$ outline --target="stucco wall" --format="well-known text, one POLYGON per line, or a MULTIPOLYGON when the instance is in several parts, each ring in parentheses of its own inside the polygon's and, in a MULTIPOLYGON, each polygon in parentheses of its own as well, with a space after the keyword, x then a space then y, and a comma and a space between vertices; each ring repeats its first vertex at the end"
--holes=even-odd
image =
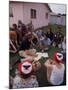
POLYGON ((50 23, 52 24, 56 24, 57 22, 57 16, 51 15, 50 18, 50 23))
POLYGON ((66 16, 62 16, 61 20, 61 24, 64 25, 66 25, 66 16))
POLYGON ((24 17, 24 23, 27 24, 32 20, 32 22, 35 28, 36 28, 48 25, 49 21, 49 19, 50 18, 46 19, 45 14, 49 12, 49 11, 45 5, 44 4, 32 3, 28 3, 30 4, 27 3, 25 4, 24 5, 24 15, 23 13, 24 17), (30 12, 31 9, 35 9, 36 11, 36 15, 37 15, 36 19, 31 19, 30 15, 31 17, 30 12))
POLYGON ((32 20, 32 22, 34 26, 35 29, 40 27, 48 25, 49 21, 49 17, 48 19, 46 19, 45 14, 48 13, 49 13, 49 11, 47 7, 46 8, 45 4, 39 3, 10 3, 10 7, 12 7, 13 15, 13 17, 10 17, 10 25, 11 27, 13 23, 17 23, 19 21, 17 20, 22 20, 22 22, 26 24, 30 23, 31 20, 32 20), (31 19, 30 11, 31 9, 35 9, 37 14, 37 18, 36 19, 31 19))
POLYGON ((14 17, 10 17, 9 20, 10 27, 12 27, 12 24, 15 23, 17 24, 18 22, 18 20, 22 20, 23 22, 23 10, 22 5, 23 7, 22 3, 17 4, 19 3, 10 3, 10 5, 8 5, 12 8, 13 16, 14 17))
POLYGON ((51 15, 50 18, 50 24, 55 24, 62 25, 66 25, 66 16, 63 16, 63 15, 59 17, 56 15, 51 15))

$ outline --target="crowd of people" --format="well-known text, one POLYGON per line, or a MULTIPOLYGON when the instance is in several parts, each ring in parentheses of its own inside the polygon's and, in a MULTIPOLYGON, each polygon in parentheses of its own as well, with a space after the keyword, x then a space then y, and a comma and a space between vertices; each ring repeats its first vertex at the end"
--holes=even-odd
MULTIPOLYGON (((32 21, 27 25, 23 24, 21 20, 20 21, 19 19, 18 24, 13 24, 13 26, 11 30, 10 28, 9 35, 10 39, 9 41, 10 53, 13 53, 14 54, 22 50, 26 51, 25 50, 33 49, 35 47, 33 46, 39 47, 39 48, 41 52, 45 52, 51 48, 52 47, 59 47, 57 48, 62 49, 60 53, 55 53, 54 58, 54 60, 51 60, 50 58, 44 63, 44 67, 48 68, 47 69, 47 78, 49 82, 53 85, 61 85, 63 81, 64 76, 64 72, 65 68, 63 61, 64 59, 64 55, 66 55, 66 38, 61 32, 61 27, 58 27, 57 31, 56 29, 56 33, 53 33, 51 29, 51 27, 49 27, 46 33, 42 30, 41 29, 39 30, 34 30, 34 25, 33 27, 32 21)), ((41 66, 39 62, 37 62, 34 64, 28 59, 26 59, 26 60, 20 63, 16 72, 16 75, 14 79, 11 76, 10 79, 12 88, 17 88, 38 87, 39 85, 39 84, 35 75, 36 68, 37 70, 39 66, 41 66)))
POLYGON ((34 31, 34 28, 32 22, 29 22, 31 23, 27 25, 23 24, 19 19, 18 24, 19 25, 13 24, 12 30, 11 28, 10 31, 10 36, 9 34, 10 38, 10 52, 13 52, 11 51, 15 52, 21 49, 22 50, 28 49, 31 48, 31 44, 33 46, 34 45, 38 45, 39 47, 42 51, 46 51, 48 49, 52 46, 56 47, 64 49, 63 50, 64 53, 66 49, 66 38, 61 32, 61 27, 58 27, 57 31, 56 29, 56 33, 53 33, 50 27, 48 29, 46 33, 43 32, 43 30, 40 30, 34 31), (15 48, 14 46, 15 44, 15 48))

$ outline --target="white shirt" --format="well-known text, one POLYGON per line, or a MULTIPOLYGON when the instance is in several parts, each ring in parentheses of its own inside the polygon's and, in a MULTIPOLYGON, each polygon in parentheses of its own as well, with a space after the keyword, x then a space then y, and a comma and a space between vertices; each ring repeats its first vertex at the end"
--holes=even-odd
POLYGON ((62 42, 62 48, 65 52, 66 48, 66 43, 64 42, 62 42))
POLYGON ((62 63, 62 67, 60 69, 55 66, 57 65, 53 65, 53 68, 50 79, 51 84, 55 85, 59 85, 63 82, 64 74, 64 70, 65 68, 63 64, 62 63))

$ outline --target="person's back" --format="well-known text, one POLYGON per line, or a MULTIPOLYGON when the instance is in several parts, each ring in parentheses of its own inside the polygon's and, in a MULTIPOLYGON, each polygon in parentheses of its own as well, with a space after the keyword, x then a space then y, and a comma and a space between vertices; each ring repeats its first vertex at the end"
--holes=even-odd
POLYGON ((52 66, 52 70, 50 78, 50 82, 54 85, 59 85, 63 82, 64 74, 64 64, 61 64, 61 67, 59 68, 55 65, 52 66))
POLYGON ((51 41, 47 36, 45 39, 45 44, 46 46, 50 46, 51 42, 51 41))
POLYGON ((51 43, 51 41, 48 37, 47 39, 48 47, 51 43))

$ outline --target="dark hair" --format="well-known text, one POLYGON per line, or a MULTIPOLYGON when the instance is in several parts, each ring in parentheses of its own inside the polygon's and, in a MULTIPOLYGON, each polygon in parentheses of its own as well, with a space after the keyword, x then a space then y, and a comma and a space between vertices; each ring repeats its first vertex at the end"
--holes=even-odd
POLYGON ((17 29, 17 24, 13 24, 13 26, 14 28, 12 29, 17 29))
POLYGON ((27 32, 27 28, 25 24, 22 24, 21 31, 23 37, 27 32))
POLYGON ((18 24, 22 24, 22 21, 20 20, 18 20, 18 24))

